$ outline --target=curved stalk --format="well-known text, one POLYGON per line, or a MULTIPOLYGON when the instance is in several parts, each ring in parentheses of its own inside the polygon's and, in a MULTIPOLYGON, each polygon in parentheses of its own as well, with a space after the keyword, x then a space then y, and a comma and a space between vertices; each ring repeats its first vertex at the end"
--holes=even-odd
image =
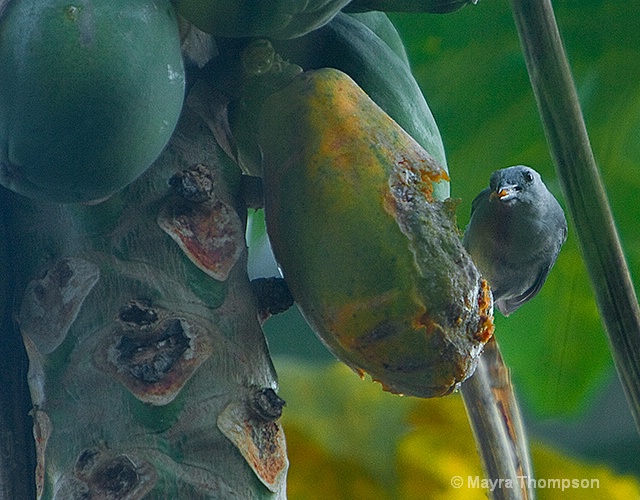
POLYGON ((598 168, 592 151, 572 78, 550 0, 512 0, 513 12, 533 89, 549 146, 591 281, 599 311, 608 335, 615 364, 637 426, 640 431, 640 310, 598 168))
POLYGON ((487 479, 497 486, 491 493, 495 500, 530 500, 534 498, 533 490, 529 486, 529 480, 532 476, 527 440, 519 409, 510 379, 509 370, 505 365, 494 337, 486 345, 474 375, 462 384, 460 390, 470 422, 487 479))

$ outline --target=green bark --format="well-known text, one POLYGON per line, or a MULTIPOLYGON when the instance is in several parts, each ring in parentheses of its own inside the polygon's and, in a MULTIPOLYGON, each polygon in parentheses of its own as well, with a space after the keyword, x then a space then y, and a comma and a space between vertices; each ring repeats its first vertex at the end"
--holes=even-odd
POLYGON ((12 195, 5 196, 9 234, 13 243, 10 263, 15 270, 14 315, 27 348, 37 454, 36 484, 39 498, 161 498, 283 498, 287 462, 282 431, 277 423, 279 399, 273 397, 277 385, 246 274, 245 213, 239 191, 239 170, 225 157, 202 118, 187 106, 171 142, 149 172, 111 199, 95 206, 63 205, 34 201, 12 195), (175 178, 171 189, 168 180, 186 168, 188 174, 175 178), (195 192, 188 189, 194 179, 201 182, 195 192))

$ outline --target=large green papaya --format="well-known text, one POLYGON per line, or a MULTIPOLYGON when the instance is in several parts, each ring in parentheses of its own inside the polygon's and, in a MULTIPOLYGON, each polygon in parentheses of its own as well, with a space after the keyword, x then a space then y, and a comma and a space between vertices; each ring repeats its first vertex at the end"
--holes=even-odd
POLYGON ((365 94, 352 79, 341 71, 329 68, 301 73, 285 88, 271 95, 265 102, 258 134, 264 156, 265 216, 273 250, 294 297, 312 328, 338 357, 358 371, 366 371, 389 391, 425 397, 438 396, 451 392, 473 372, 484 343, 492 336, 492 303, 489 289, 461 244, 454 213, 455 203, 434 193, 434 184, 448 175, 436 160, 365 94))
POLYGON ((180 114, 184 93, 184 74, 176 16, 169 0, 12 0, 0 20, 0 183, 18 193, 31 197, 63 202, 83 202, 104 198, 136 178, 153 162, 168 141, 180 114))
POLYGON ((350 2, 349 0, 173 0, 180 14, 203 31, 217 36, 230 37, 255 37, 266 36, 276 38, 294 38, 305 34, 325 24, 342 8, 350 2))

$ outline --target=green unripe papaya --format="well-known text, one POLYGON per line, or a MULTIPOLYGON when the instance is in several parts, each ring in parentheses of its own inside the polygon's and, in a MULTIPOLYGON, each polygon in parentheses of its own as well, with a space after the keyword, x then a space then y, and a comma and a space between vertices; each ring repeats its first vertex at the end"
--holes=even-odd
POLYGON ((286 39, 300 36, 312 31, 327 23, 341 9, 351 0, 173 0, 180 14, 196 26, 207 33, 224 37, 269 37, 286 39))
POLYGON ((176 16, 168 0, 12 0, 0 20, 0 183, 19 194, 60 202, 83 202, 104 198, 134 180, 156 159, 170 137, 182 108, 185 81, 176 16))
POLYGON ((434 183, 448 176, 434 158, 368 97, 350 77, 337 70, 328 68, 299 74, 286 88, 271 95, 264 103, 258 138, 264 155, 265 217, 274 253, 294 297, 310 325, 336 356, 358 371, 367 372, 389 391, 425 397, 440 396, 452 391, 473 372, 483 346, 493 333, 491 292, 461 245, 454 214, 455 202, 434 196, 434 183))
POLYGON ((349 18, 356 20, 371 31, 393 51, 408 68, 410 64, 404 43, 401 38, 395 26, 385 13, 376 11, 358 13, 350 13, 349 18))

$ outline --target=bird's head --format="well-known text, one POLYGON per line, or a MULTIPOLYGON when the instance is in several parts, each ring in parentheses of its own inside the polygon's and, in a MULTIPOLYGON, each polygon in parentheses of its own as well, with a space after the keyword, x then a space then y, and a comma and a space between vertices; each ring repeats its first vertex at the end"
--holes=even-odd
POLYGON ((492 175, 490 181, 491 192, 490 197, 491 202, 498 201, 506 205, 511 205, 520 202, 532 202, 535 198, 536 193, 543 185, 540 175, 534 170, 526 166, 518 165, 495 171, 492 175))

